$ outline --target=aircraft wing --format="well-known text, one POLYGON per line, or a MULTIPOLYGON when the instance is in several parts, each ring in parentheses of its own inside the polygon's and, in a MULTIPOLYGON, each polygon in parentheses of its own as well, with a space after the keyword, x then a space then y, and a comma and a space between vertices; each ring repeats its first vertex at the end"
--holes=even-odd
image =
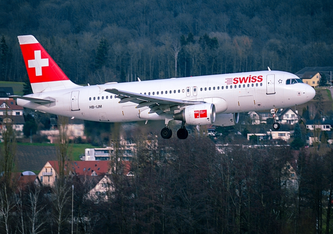
POLYGON ((16 99, 21 99, 26 100, 39 104, 43 105, 44 104, 49 104, 51 103, 55 101, 49 98, 44 99, 42 98, 28 97, 26 96, 12 95, 9 97, 16 99))
POLYGON ((157 112, 155 113, 167 112, 173 109, 177 109, 182 106, 200 104, 205 103, 202 101, 195 101, 176 99, 154 96, 145 95, 137 93, 131 92, 115 89, 107 89, 104 91, 117 95, 117 97, 121 99, 119 103, 133 102, 139 104, 135 107, 138 108, 144 107, 146 106, 150 108, 152 113, 153 112, 157 112))

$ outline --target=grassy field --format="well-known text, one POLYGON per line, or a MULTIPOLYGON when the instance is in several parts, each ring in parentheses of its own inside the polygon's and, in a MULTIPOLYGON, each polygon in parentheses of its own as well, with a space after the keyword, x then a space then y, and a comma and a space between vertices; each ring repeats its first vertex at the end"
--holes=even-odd
POLYGON ((23 95, 23 88, 24 82, 14 82, 0 81, 0 87, 12 87, 15 95, 23 95))
MULTIPOLYGON (((31 144, 27 143, 18 143, 16 149, 16 156, 17 160, 16 167, 17 165, 16 171, 24 171, 28 170, 30 171, 39 172, 42 167, 44 166, 47 161, 53 160, 57 160, 57 144, 49 144, 45 143, 41 144, 35 143, 31 144)), ((84 154, 85 148, 94 148, 94 146, 87 144, 70 144, 69 148, 69 152, 71 152, 72 158, 74 161, 80 160, 79 156, 84 154)), ((2 144, 0 144, 0 147, 2 147, 2 144)))

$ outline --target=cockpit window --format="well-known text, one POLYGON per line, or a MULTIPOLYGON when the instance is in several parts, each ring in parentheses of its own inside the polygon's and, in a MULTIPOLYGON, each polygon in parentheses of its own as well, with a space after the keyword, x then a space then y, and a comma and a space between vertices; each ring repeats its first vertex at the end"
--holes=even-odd
POLYGON ((287 85, 299 83, 303 83, 304 82, 300 79, 292 78, 294 79, 287 79, 286 82, 287 85))

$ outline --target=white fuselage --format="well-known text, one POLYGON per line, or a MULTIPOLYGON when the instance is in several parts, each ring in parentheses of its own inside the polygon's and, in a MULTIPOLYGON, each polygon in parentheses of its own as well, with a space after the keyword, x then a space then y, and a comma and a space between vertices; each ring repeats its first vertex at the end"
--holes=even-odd
POLYGON ((38 110, 44 112, 87 120, 93 121, 110 122, 118 122, 137 121, 149 119, 158 120, 167 118, 163 115, 151 115, 147 114, 150 108, 146 106, 137 108, 138 104, 131 102, 119 103, 120 99, 114 94, 104 91, 107 89, 115 89, 152 96, 176 99, 180 100, 203 101, 210 103, 214 103, 217 107, 217 113, 228 113, 245 112, 253 110, 266 110, 274 108, 283 108, 305 103, 313 98, 315 94, 314 89, 309 85, 302 83, 293 83, 287 84, 287 80, 295 80, 300 78, 290 73, 278 71, 260 71, 256 72, 237 73, 180 78, 124 83, 109 83, 101 85, 83 86, 67 89, 51 90, 29 95, 26 97, 49 98, 56 101, 50 104, 39 104, 18 98, 18 104, 24 107, 38 110), (227 108, 219 108, 221 101, 227 104, 227 108))

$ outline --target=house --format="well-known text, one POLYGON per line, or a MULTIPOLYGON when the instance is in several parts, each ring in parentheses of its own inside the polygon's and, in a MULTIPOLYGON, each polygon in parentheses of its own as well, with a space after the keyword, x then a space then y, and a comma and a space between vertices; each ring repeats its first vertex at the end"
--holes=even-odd
POLYGON ((303 82, 304 83, 308 84, 314 88, 315 88, 319 86, 321 77, 320 73, 316 72, 312 72, 310 71, 305 73, 304 73, 301 78, 303 82))
POLYGON ((297 123, 299 119, 298 118, 298 114, 297 110, 295 111, 294 111, 290 108, 285 108, 287 109, 283 109, 277 112, 277 115, 279 119, 281 124, 286 124, 293 125, 297 123))
POLYGON ((39 179, 36 174, 30 171, 24 171, 26 172, 21 172, 13 173, 12 176, 12 182, 15 184, 16 188, 16 192, 18 193, 27 189, 32 185, 39 186, 41 186, 41 183, 39 179))
POLYGON ((291 131, 268 131, 265 133, 248 133, 247 136, 247 140, 250 140, 250 137, 254 135, 257 136, 259 141, 269 139, 275 140, 280 139, 280 140, 289 141, 292 133, 291 131))
MULTIPOLYGON (((84 140, 86 139, 86 136, 84 134, 84 121, 82 120, 75 119, 71 119, 67 125, 66 123, 66 134, 70 140, 74 140, 75 139, 80 138, 84 140)), ((42 130, 40 131, 40 135, 42 135, 47 136, 48 140, 51 142, 49 143, 55 143, 59 138, 59 130, 57 129, 52 129, 50 130, 42 130)))
MULTIPOLYGON (((136 143, 126 140, 122 139, 116 142, 112 142, 111 146, 102 148, 86 148, 85 151, 85 155, 81 157, 81 160, 87 161, 104 160, 110 160, 111 156, 116 156, 116 154, 121 155, 122 159, 123 160, 127 161, 131 161, 133 157, 135 157, 137 153, 137 147, 136 143)), ((157 140, 147 140, 145 141, 146 147, 150 149, 155 147, 156 148, 155 144, 157 144, 157 140)))
MULTIPOLYGON (((110 169, 110 161, 72 161, 67 164, 64 169, 65 173, 75 176, 100 176, 106 174, 110 169)), ((59 176, 59 165, 58 161, 48 161, 41 170, 38 175, 38 177, 44 186, 53 186, 59 176)))
POLYGON ((16 133, 16 137, 23 137, 23 128, 25 121, 24 122, 23 111, 23 107, 16 105, 15 100, 11 99, 0 99, 0 139, 2 139, 2 135, 1 132, 6 129, 6 125, 7 123, 11 123, 13 128, 16 133))
POLYGON ((320 77, 318 81, 318 78, 319 77, 315 77, 318 73, 325 76, 327 79, 328 83, 332 84, 333 78, 333 68, 332 66, 329 66, 325 67, 306 67, 297 72, 296 74, 299 78, 303 80, 304 83, 308 82, 309 85, 313 86, 314 84, 318 85, 319 83, 316 83, 319 81, 320 82, 320 77), (312 81, 311 78, 314 78, 312 81))
POLYGON ((306 129, 312 131, 316 130, 325 131, 331 131, 332 127, 333 121, 321 120, 308 120, 306 123, 306 129))
MULTIPOLYGON (((103 201, 105 201, 111 196, 115 189, 112 182, 110 175, 111 174, 105 174, 96 184, 91 190, 87 193, 86 198, 92 200, 96 202, 103 201)), ((122 173, 128 177, 133 177, 133 173, 130 171, 131 167, 131 163, 128 161, 123 161, 123 164, 122 173)))

